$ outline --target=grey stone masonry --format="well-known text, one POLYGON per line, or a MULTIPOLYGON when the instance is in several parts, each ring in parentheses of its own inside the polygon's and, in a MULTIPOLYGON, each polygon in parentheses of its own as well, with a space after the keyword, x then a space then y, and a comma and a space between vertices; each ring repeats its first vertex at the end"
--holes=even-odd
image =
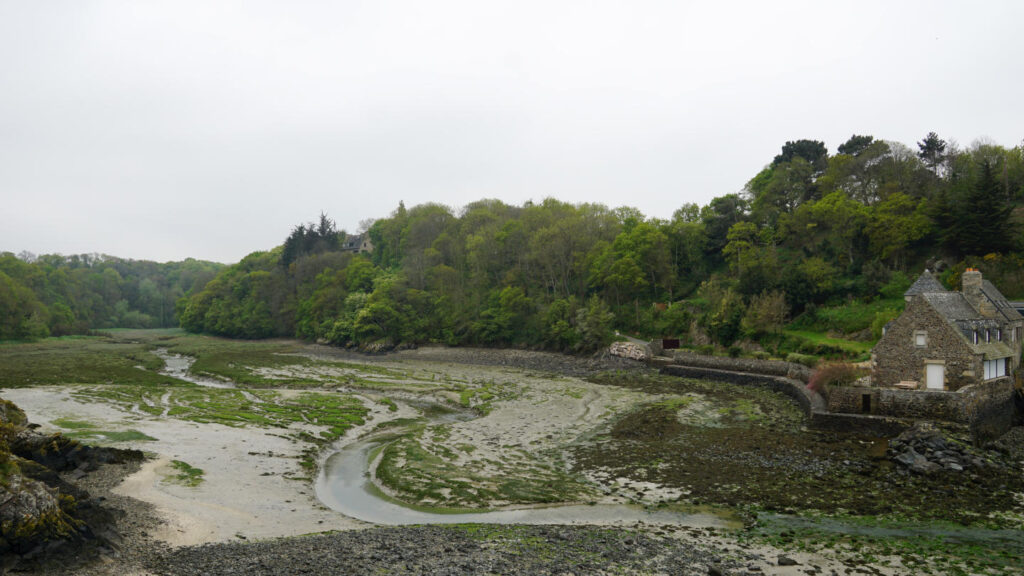
POLYGON ((901 316, 891 323, 873 351, 874 367, 872 381, 877 386, 891 387, 901 382, 918 382, 923 389, 926 376, 926 361, 941 362, 944 366, 946 390, 955 390, 975 382, 983 368, 980 359, 975 356, 957 330, 921 295, 912 298, 901 316), (923 334, 924 346, 918 346, 918 338, 923 334))

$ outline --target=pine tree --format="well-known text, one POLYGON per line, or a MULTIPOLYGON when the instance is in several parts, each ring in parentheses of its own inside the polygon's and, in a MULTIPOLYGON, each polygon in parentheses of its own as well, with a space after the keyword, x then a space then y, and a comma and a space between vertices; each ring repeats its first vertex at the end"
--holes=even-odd
POLYGON ((1009 222, 1011 210, 1001 186, 994 174, 989 162, 985 161, 982 165, 981 175, 969 191, 965 200, 958 208, 957 217, 950 228, 953 237, 956 241, 958 250, 962 255, 982 255, 995 252, 1003 252, 1010 248, 1012 236, 1009 222))

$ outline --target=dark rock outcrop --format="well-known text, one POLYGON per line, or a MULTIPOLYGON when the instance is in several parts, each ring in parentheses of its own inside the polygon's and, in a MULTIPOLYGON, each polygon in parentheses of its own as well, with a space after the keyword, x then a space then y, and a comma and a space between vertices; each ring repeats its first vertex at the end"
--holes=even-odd
POLYGON ((123 462, 144 459, 140 451, 90 447, 58 434, 42 434, 30 427, 23 411, 8 401, 0 399, 0 557, 4 558, 0 571, 25 563, 62 563, 61 557, 79 562, 89 556, 89 550, 106 545, 117 537, 110 530, 114 520, 113 515, 84 491, 63 480, 61 473, 70 472, 69 478, 79 477, 107 462, 123 462))
POLYGON ((919 422, 889 442, 888 455, 902 470, 919 475, 930 475, 945 471, 957 473, 969 470, 977 472, 998 465, 978 455, 965 443, 961 443, 951 440, 940 430, 930 423, 919 422))

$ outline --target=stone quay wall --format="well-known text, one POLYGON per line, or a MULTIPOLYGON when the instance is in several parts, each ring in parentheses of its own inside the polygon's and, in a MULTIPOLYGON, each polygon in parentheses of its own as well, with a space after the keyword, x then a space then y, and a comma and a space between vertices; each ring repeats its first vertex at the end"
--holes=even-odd
POLYGON ((807 389, 803 381, 778 376, 691 366, 669 365, 661 368, 661 373, 682 377, 715 380, 739 385, 756 386, 782 393, 794 400, 806 414, 808 427, 817 430, 852 433, 878 437, 891 437, 897 435, 912 425, 912 420, 888 416, 839 413, 829 412, 824 399, 816 393, 807 389))
POLYGON ((813 372, 812 368, 796 363, 772 360, 763 360, 748 358, 735 358, 703 355, 683 350, 674 350, 672 356, 673 364, 686 366, 755 374, 788 378, 798 380, 804 383, 808 382, 813 372))

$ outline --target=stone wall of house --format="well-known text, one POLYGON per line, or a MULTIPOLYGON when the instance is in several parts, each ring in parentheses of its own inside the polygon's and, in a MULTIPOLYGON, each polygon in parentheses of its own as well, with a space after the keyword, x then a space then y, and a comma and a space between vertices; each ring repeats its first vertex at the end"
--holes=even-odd
POLYGON ((901 381, 915 381, 925 385, 925 360, 943 360, 945 367, 946 390, 956 390, 974 382, 975 375, 983 374, 980 360, 975 357, 956 331, 921 298, 917 297, 910 301, 902 315, 893 322, 874 348, 873 357, 875 364, 872 376, 872 381, 881 386, 892 386, 901 381), (915 333, 918 329, 926 331, 926 346, 922 348, 915 346, 915 333))
POLYGON ((672 355, 674 364, 686 366, 774 376, 794 379, 807 383, 814 370, 800 364, 788 362, 747 358, 735 358, 703 355, 683 350, 673 350, 672 355))
POLYGON ((993 439, 1003 434, 1013 425, 1015 414, 1013 381, 1009 378, 1001 378, 966 387, 957 392, 930 390, 908 390, 854 386, 834 387, 828 393, 828 411, 832 413, 864 414, 866 405, 870 405, 868 413, 873 416, 940 420, 968 425, 976 441, 981 442, 993 439), (870 397, 870 402, 865 404, 865 396, 870 397))
POLYGON ((874 415, 934 419, 956 422, 967 423, 968 419, 964 410, 964 398, 958 393, 933 390, 907 390, 884 388, 850 386, 832 387, 829 392, 828 408, 829 412, 858 414, 865 413, 874 415), (871 401, 865 402, 865 397, 869 397, 871 401))

